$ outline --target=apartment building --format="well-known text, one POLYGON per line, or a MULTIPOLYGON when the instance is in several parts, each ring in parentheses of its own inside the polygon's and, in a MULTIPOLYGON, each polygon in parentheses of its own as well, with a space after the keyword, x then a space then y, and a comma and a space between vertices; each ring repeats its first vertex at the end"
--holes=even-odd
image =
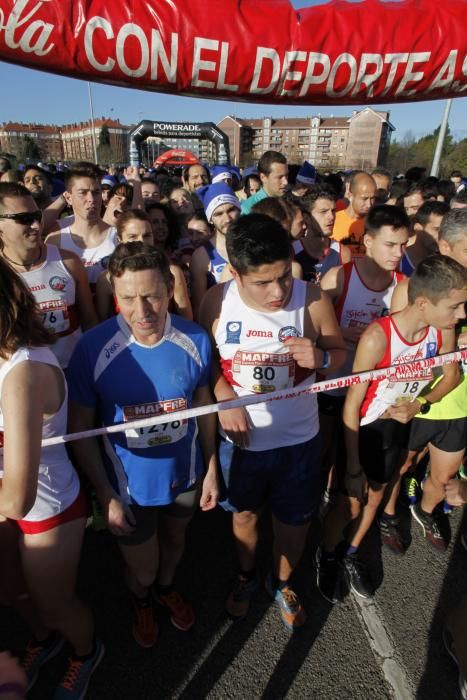
MULTIPOLYGON (((27 124, 8 122, 0 126, 0 151, 21 157, 24 144, 24 137, 27 136, 34 140, 39 149, 41 160, 48 161, 73 161, 84 160, 94 162, 94 156, 91 121, 59 126, 55 125, 27 124)), ((110 140, 109 149, 113 162, 120 163, 128 163, 128 133, 130 128, 121 124, 119 120, 107 119, 103 117, 94 120, 96 144, 99 144, 99 135, 103 126, 107 125, 110 140)))
POLYGON ((270 117, 259 119, 245 119, 228 115, 216 125, 229 136, 230 150, 232 162, 242 167, 255 164, 263 152, 270 149, 276 150, 284 154, 290 163, 301 163, 307 159, 320 169, 372 168, 385 163, 392 133, 394 129, 389 120, 389 112, 376 111, 369 107, 361 111, 354 111, 350 117, 321 117, 321 115, 299 118, 287 118, 277 119, 270 117))
POLYGON ((26 124, 15 122, 8 122, 0 126, 0 152, 7 153, 19 157, 23 150, 25 137, 28 137, 34 141, 38 147, 43 160, 59 161, 63 159, 63 147, 59 128, 55 125, 30 123, 26 124))

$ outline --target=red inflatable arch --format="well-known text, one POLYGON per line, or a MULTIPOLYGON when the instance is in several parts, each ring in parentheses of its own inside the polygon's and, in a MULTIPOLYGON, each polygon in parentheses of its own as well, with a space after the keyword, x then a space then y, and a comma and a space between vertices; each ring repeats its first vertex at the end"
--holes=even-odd
POLYGON ((465 95, 467 88, 467 0, 408 0, 385 2, 370 0, 355 2, 340 0, 297 10, 285 0, 118 0, 0 0, 0 60, 88 80, 184 95, 256 102, 295 104, 360 104, 437 99, 465 95))

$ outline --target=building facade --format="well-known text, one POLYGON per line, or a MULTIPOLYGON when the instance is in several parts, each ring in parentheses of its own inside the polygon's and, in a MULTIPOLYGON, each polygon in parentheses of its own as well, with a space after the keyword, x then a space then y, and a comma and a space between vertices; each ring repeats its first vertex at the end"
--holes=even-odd
MULTIPOLYGON (((60 126, 55 125, 25 124, 9 122, 0 126, 0 151, 9 153, 21 160, 24 149, 25 136, 31 138, 38 147, 41 160, 48 161, 73 161, 84 160, 94 162, 94 152, 92 138, 92 126, 90 121, 60 126)), ((101 162, 128 163, 128 135, 130 128, 121 124, 118 120, 101 118, 94 120, 94 125, 96 145, 99 145, 99 139, 103 126, 107 126, 109 134, 109 143, 106 151, 102 150, 102 156, 107 154, 108 158, 100 158, 101 162)))
POLYGON ((268 150, 275 150, 284 154, 290 163, 301 163, 307 159, 318 168, 334 170, 354 168, 368 169, 384 164, 388 151, 393 127, 389 120, 389 112, 379 112, 369 107, 361 111, 356 111, 349 117, 321 117, 320 115, 300 118, 290 118, 276 119, 269 117, 258 119, 244 119, 228 115, 216 125, 228 135, 232 162, 242 167, 256 164, 262 153, 268 150))

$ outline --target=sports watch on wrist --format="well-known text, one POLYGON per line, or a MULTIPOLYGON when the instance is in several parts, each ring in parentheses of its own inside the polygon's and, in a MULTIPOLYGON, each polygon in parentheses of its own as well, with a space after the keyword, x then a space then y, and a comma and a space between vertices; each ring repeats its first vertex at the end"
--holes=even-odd
POLYGON ((418 396, 415 400, 419 402, 421 406, 419 413, 423 415, 427 414, 430 411, 431 407, 431 402, 429 401, 425 398, 421 396, 418 396))
POLYGON ((329 368, 330 360, 328 351, 323 351, 323 361, 320 368, 318 369, 325 369, 329 368))

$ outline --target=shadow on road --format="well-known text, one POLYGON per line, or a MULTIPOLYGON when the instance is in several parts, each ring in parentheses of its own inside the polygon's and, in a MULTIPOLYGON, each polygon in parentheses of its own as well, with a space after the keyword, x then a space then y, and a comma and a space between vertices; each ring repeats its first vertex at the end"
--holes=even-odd
POLYGON ((467 509, 465 509, 461 525, 458 531, 458 535, 446 573, 443 584, 434 613, 429 636, 429 645, 426 658, 425 670, 419 685, 416 696, 417 700, 454 699, 460 697, 457 682, 457 669, 444 647, 442 636, 443 627, 448 610, 457 604, 462 596, 467 593, 467 553, 463 548, 460 542, 460 534, 467 532, 467 509), (448 667, 452 673, 447 672, 448 667))

